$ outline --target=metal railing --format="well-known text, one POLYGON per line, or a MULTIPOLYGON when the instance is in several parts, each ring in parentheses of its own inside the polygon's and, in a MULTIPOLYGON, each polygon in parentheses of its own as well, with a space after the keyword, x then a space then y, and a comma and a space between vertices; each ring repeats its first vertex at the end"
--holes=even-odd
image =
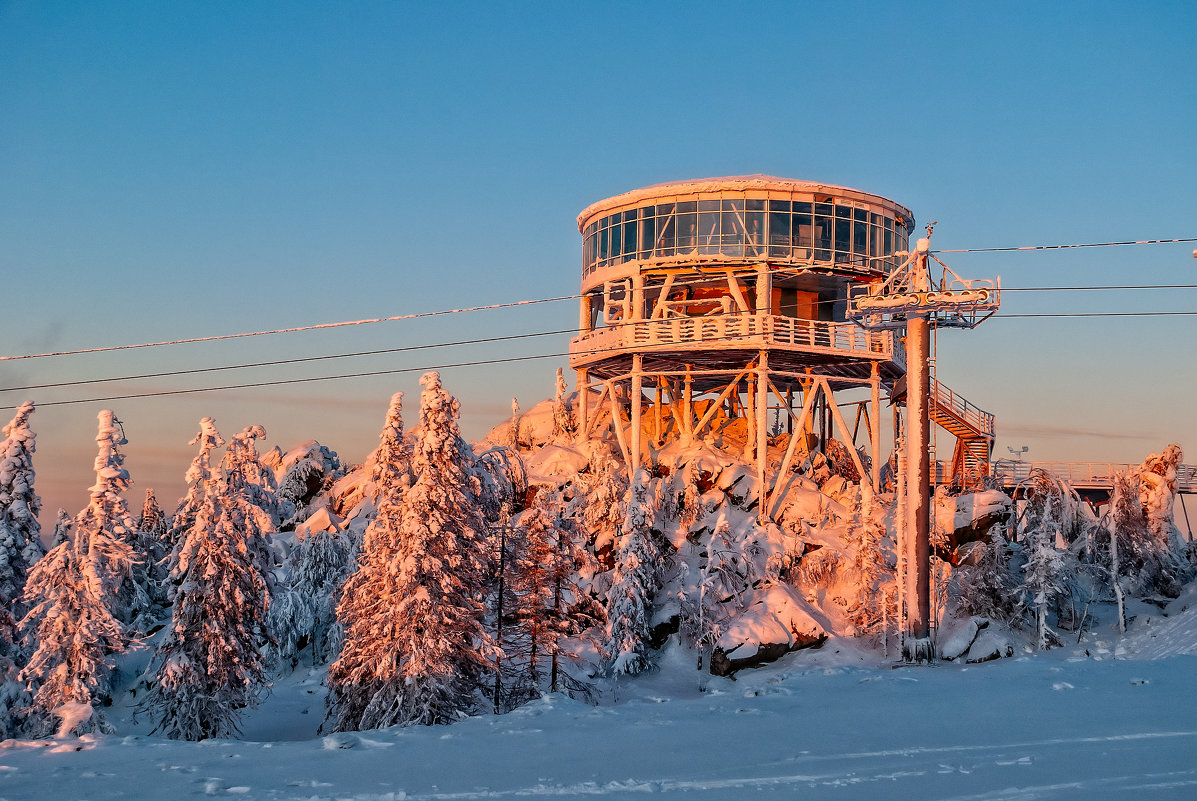
POLYGON ((700 316, 681 316, 628 322, 594 330, 570 340, 570 357, 572 362, 581 362, 613 352, 676 346, 782 347, 819 352, 831 352, 874 359, 879 358, 905 363, 903 348, 895 348, 893 332, 870 332, 852 323, 809 320, 772 315, 729 313, 700 316))
POLYGON ((995 416, 991 413, 987 412, 972 404, 936 379, 931 380, 931 392, 933 405, 947 409, 964 423, 973 429, 991 438, 995 436, 995 416))
MULTIPOLYGON (((1021 462, 998 460, 992 464, 991 473, 1003 485, 1014 486, 1028 478, 1032 470, 1041 469, 1077 488, 1112 488, 1114 474, 1138 469, 1141 465, 1120 463, 1084 462, 1021 462)), ((1180 464, 1177 470, 1177 491, 1189 494, 1197 493, 1197 465, 1180 464)))

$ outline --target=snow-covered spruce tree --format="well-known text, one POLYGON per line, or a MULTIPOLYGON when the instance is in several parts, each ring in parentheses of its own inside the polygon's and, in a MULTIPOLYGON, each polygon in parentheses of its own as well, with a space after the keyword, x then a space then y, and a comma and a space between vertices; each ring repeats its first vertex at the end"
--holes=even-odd
POLYGON ((567 691, 588 696, 588 687, 565 672, 562 666, 564 660, 575 661, 579 656, 563 647, 565 638, 578 634, 596 622, 590 607, 581 596, 577 581, 579 570, 589 559, 570 520, 565 516, 565 505, 559 493, 543 486, 537 493, 534 503, 518 517, 516 523, 518 550, 513 561, 510 584, 514 598, 508 614, 510 625, 503 646, 506 663, 512 666, 512 681, 508 682, 508 703, 514 706, 540 696, 542 692, 567 691))
MULTIPOLYGON (((290 659, 293 667, 298 663, 301 648, 311 648, 312 665, 325 664, 332 654, 334 644, 332 636, 336 621, 335 612, 341 586, 350 565, 351 547, 347 535, 341 531, 321 530, 307 534, 289 556, 290 570, 286 588, 287 619, 270 626, 278 642, 277 648, 280 659, 290 659)), ((284 604, 283 593, 277 593, 277 603, 271 607, 271 616, 284 604)))
POLYGON ((556 372, 555 393, 553 405, 553 422, 554 426, 553 435, 554 441, 566 441, 574 436, 576 425, 573 412, 566 399, 567 388, 562 369, 558 368, 556 372))
POLYGON ((379 437, 380 442, 368 461, 371 490, 369 496, 377 503, 380 498, 393 488, 405 487, 410 484, 411 450, 406 441, 402 416, 402 401, 405 393, 397 392, 392 395, 382 430, 379 437))
POLYGON ((971 558, 960 566, 955 575, 958 588, 961 609, 964 613, 1012 624, 1023 612, 1016 590, 1018 583, 1010 572, 1004 528, 996 524, 988 532, 987 539, 973 544, 969 551, 971 558))
POLYGON ((330 724, 338 730, 400 725, 449 723, 478 709, 480 688, 498 653, 484 625, 484 590, 490 569, 486 522, 479 507, 480 484, 473 470, 473 453, 458 430, 459 404, 442 388, 438 372, 423 375, 419 435, 411 462, 416 481, 396 503, 386 496, 367 533, 358 571, 347 581, 337 613, 346 630, 341 656, 330 668, 330 724))
POLYGON ((5 739, 16 736, 17 732, 16 710, 29 705, 29 698, 18 678, 18 668, 16 660, 17 644, 17 631, 15 619, 6 608, 0 607, 0 738, 5 739))
POLYGON ((607 649, 613 659, 611 668, 615 674, 636 674, 649 668, 648 654, 651 637, 652 602, 660 584, 664 559, 655 541, 651 530, 654 514, 649 502, 649 476, 641 467, 628 490, 624 506, 626 514, 615 550, 615 567, 606 607, 608 643, 607 649))
POLYGON ((51 548, 68 541, 73 538, 74 520, 65 509, 59 508, 56 519, 52 537, 51 548))
POLYGON ((586 500, 580 511, 582 529, 588 534, 589 544, 602 565, 608 569, 614 566, 614 556, 615 544, 625 517, 624 502, 628 489, 628 482, 624 471, 608 452, 601 450, 593 454, 586 474, 582 477, 579 495, 586 500))
POLYGON ((127 643, 121 626, 107 608, 90 554, 81 552, 85 529, 80 527, 76 540, 58 544, 31 569, 23 597, 30 610, 21 623, 25 645, 32 653, 19 678, 35 690, 31 706, 25 712, 28 732, 36 738, 57 732, 60 736, 111 730, 95 703, 107 688, 108 676, 112 666, 107 657, 124 649, 127 643))
MULTIPOLYGON (((1160 477, 1148 468, 1141 467, 1137 470, 1115 475, 1106 526, 1118 540, 1110 543, 1117 548, 1118 563, 1117 574, 1126 578, 1127 590, 1134 595, 1163 594, 1174 598, 1189 574, 1189 568, 1169 532, 1171 525, 1170 511, 1163 513, 1158 499, 1153 497, 1161 488, 1155 483, 1160 477), (1154 510, 1154 521, 1148 510, 1154 510)), ((1158 494, 1167 494, 1166 488, 1158 494)))
POLYGON ((90 489, 90 504, 75 517, 75 548, 84 558, 81 565, 94 585, 94 590, 105 602, 115 618, 126 624, 139 625, 145 621, 138 621, 152 606, 145 588, 144 556, 136 554, 133 544, 138 540, 136 525, 122 494, 132 482, 123 464, 125 457, 120 448, 127 443, 120 422, 110 410, 102 410, 98 416, 99 423, 97 436, 98 454, 95 461, 96 482, 90 489))
POLYGON ((1033 470, 1024 488, 1031 490, 1024 495, 1027 499, 1023 529, 1026 560, 1020 592, 1025 604, 1035 611, 1038 650, 1044 650, 1058 638, 1048 625, 1047 613, 1068 591, 1068 574, 1065 562, 1066 551, 1061 548, 1067 542, 1065 532, 1078 518, 1068 487, 1042 470, 1033 470))
POLYGON ((147 581, 147 590, 153 602, 163 605, 167 600, 167 580, 171 548, 168 538, 169 522, 157 500, 153 488, 147 488, 140 517, 137 524, 138 538, 135 548, 146 562, 144 568, 147 581))
POLYGON ((859 592, 857 603, 851 614, 853 622, 862 632, 875 632, 887 617, 883 587, 886 564, 882 549, 882 543, 886 532, 883 518, 884 510, 868 485, 862 484, 848 528, 848 539, 854 550, 852 566, 859 592))
POLYGON ((252 449, 252 438, 241 438, 239 448, 226 453, 223 479, 208 491, 193 525, 174 553, 171 580, 177 587, 170 627, 156 653, 151 667, 156 679, 139 706, 139 712, 148 712, 158 721, 154 730, 172 739, 197 740, 235 736, 241 711, 257 705, 265 688, 266 666, 261 647, 266 636, 266 619, 270 602, 267 578, 255 541, 264 541, 273 525, 269 515, 252 501, 240 471, 246 460, 237 450, 252 449))
POLYGON ((695 581, 689 591, 681 600, 682 615, 681 632, 689 643, 700 650, 698 666, 701 670, 703 661, 722 634, 731 618, 745 607, 745 597, 756 578, 753 561, 744 554, 746 533, 733 530, 724 512, 721 512, 716 521, 695 581))
POLYGON ((180 500, 173 516, 167 538, 169 547, 172 551, 180 544, 186 533, 192 527, 209 487, 214 481, 214 474, 212 462, 212 450, 223 446, 225 442, 215 427, 215 420, 210 417, 204 417, 199 422, 200 430, 188 444, 199 446, 198 453, 193 459, 185 475, 187 486, 187 494, 180 500))
POLYGON ((280 510, 286 510, 277 497, 273 472, 262 463, 255 442, 266 437, 264 427, 252 424, 231 439, 221 463, 220 491, 226 498, 237 500, 237 516, 246 547, 255 570, 264 578, 268 594, 274 590, 274 555, 271 549, 272 535, 276 532, 280 510))
POLYGON ((41 501, 34 489, 35 474, 32 463, 32 456, 36 449, 36 436, 29 427, 29 418, 34 411, 34 403, 27 401, 19 406, 14 417, 3 429, 5 440, 0 443, 0 607, 21 614, 15 604, 21 596, 29 569, 46 553, 40 541, 40 525, 37 518, 41 507, 41 501))

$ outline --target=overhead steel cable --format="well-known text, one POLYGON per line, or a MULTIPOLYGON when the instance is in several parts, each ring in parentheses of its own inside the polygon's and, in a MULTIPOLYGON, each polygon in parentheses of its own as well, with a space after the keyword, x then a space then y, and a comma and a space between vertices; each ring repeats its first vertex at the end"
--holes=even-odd
MULTIPOLYGON (((432 370, 492 365, 571 356, 569 351, 432 365, 350 373, 327 376, 318 376, 182 389, 43 402, 37 405, 43 407, 106 402, 111 401, 265 387, 421 372, 432 370)), ((1197 311, 1157 311, 1153 312, 1113 312, 1018 314, 995 315, 993 319, 1030 318, 1121 317, 1197 316, 1197 311)), ((580 352, 584 354, 613 354, 634 352, 640 349, 639 344, 625 347, 609 347, 580 352)), ((756 337, 756 332, 724 336, 723 341, 756 337)), ((17 406, 2 406, 0 410, 12 410, 17 406)), ((657 321, 640 321, 640 323, 649 323, 657 321)))
POLYGON ((1197 237, 1184 238, 1126 241, 1103 242, 1097 243, 1041 245, 1023 246, 953 249, 933 249, 932 253, 968 253, 991 252, 1008 252, 1054 250, 1154 244, 1189 243, 1197 242, 1197 237))
MULTIPOLYGON (((500 342, 560 335, 582 333, 582 329, 572 328, 490 337, 315 356, 293 358, 178 370, 8 387, 0 387, 0 392, 26 391, 191 375, 246 369, 282 366, 294 364, 400 353, 404 352, 500 342)), ((1053 291, 1197 289, 1197 284, 1177 284, 1171 285, 1073 286, 1039 287, 1009 287, 1001 291, 1053 291)), ((1190 315, 1190 312, 1094 312, 1090 313, 996 314, 996 318, 1017 318, 1119 316, 1190 315)), ((841 298, 815 302, 811 305, 826 305, 842 302, 841 298)), ((623 325, 648 325, 656 321, 644 320, 623 325)), ((725 280, 712 278, 692 283, 707 283, 725 280)), ((730 312, 736 316, 754 312, 730 312)), ((675 282, 676 287, 686 282, 675 282)))

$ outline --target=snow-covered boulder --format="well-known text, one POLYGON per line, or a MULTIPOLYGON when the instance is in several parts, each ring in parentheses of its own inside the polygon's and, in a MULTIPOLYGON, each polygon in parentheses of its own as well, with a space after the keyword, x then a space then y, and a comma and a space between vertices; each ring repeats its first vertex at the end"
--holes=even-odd
POLYGON ((949 534, 950 543, 953 548, 972 542, 985 539, 993 526, 1009 519, 1013 506, 1011 498, 999 489, 955 496, 939 495, 935 498, 935 520, 938 527, 949 534))
POLYGON ((988 627, 989 623, 987 619, 974 616, 959 622, 957 626, 947 632, 941 632, 939 651, 940 651, 940 658, 949 661, 957 659, 967 653, 977 638, 979 632, 988 627))
POLYGON ((828 636, 826 629, 816 618, 817 614, 793 587, 785 585, 771 585, 756 591, 754 601, 731 622, 717 641, 710 662, 710 672, 715 675, 730 675, 739 670, 772 662, 791 651, 823 645, 828 636))
POLYGON ((575 475, 586 469, 589 461, 587 456, 575 449, 558 445, 550 444, 545 446, 525 460, 529 483, 554 483, 551 477, 575 475))
POLYGON ((965 659, 966 663, 978 663, 1013 656, 1014 652, 1014 645, 1010 636, 994 626, 989 626, 980 632, 969 648, 965 659))

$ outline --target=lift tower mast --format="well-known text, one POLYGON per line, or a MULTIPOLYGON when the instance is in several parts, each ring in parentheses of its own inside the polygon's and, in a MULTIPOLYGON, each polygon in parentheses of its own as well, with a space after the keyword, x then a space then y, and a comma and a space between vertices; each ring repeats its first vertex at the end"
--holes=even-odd
POLYGON ((965 281, 930 253, 929 242, 934 223, 927 227, 927 237, 918 239, 914 250, 883 283, 852 286, 848 301, 848 316, 867 330, 906 329, 907 396, 906 475, 906 519, 898 523, 905 536, 898 539, 907 556, 905 597, 908 611, 903 651, 906 661, 929 661, 933 656, 930 635, 930 498, 931 478, 929 457, 930 435, 930 326, 972 328, 992 316, 1000 304, 1000 279, 965 281), (932 278, 928 259, 933 259, 944 269, 938 281, 932 278))

